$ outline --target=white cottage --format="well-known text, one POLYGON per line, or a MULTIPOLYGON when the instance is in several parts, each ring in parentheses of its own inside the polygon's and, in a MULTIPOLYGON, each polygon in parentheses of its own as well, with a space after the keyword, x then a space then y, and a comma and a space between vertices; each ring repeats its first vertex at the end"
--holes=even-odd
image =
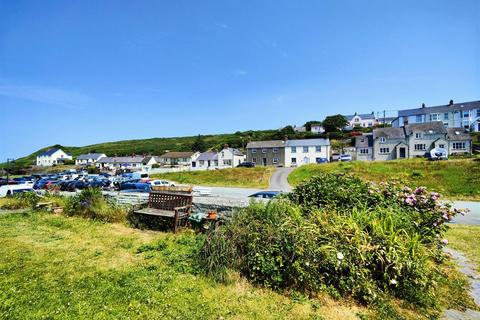
POLYGON ((66 160, 72 160, 72 156, 66 153, 61 149, 57 148, 55 148, 46 151, 38 155, 37 156, 36 161, 36 165, 39 166, 51 166, 63 163, 66 160))
POLYGON ((285 167, 293 167, 311 163, 321 163, 325 159, 329 159, 330 151, 330 143, 328 139, 300 139, 296 140, 287 140, 285 146, 285 167))
POLYGON ((90 154, 85 154, 79 155, 76 159, 75 164, 78 165, 92 165, 96 163, 100 158, 105 157, 106 157, 106 154, 102 153, 88 153, 90 154))
POLYGON ((235 167, 244 162, 246 158, 246 156, 239 150, 234 148, 230 148, 226 145, 223 150, 221 150, 218 154, 218 159, 219 167, 222 168, 230 168, 235 167))

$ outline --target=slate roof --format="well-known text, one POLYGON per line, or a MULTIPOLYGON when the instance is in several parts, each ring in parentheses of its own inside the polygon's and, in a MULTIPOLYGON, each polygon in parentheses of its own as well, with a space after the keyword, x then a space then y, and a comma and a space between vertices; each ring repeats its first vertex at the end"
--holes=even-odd
POLYGON ((452 105, 444 105, 436 106, 421 108, 408 109, 404 110, 400 110, 398 113, 399 116, 411 116, 424 114, 437 113, 442 113, 454 111, 459 111, 476 109, 480 109, 480 101, 470 101, 472 102, 455 103, 452 105))
POLYGON ((417 123, 416 123, 405 125, 405 131, 406 135, 411 135, 414 131, 417 132, 421 132, 427 134, 433 133, 434 134, 443 134, 447 133, 447 131, 445 127, 441 121, 433 121, 435 122, 417 123))
POLYGON ((218 154, 214 152, 203 152, 205 153, 201 153, 197 159, 199 161, 203 160, 204 161, 209 161, 218 160, 218 154))
POLYGON ((329 146, 330 144, 329 140, 327 139, 318 138, 316 139, 305 139, 287 140, 286 145, 286 146, 290 147, 315 146, 329 146))
POLYGON ((397 128, 391 127, 387 127, 389 128, 382 128, 374 129, 373 132, 373 139, 377 139, 379 137, 384 137, 392 139, 404 139, 405 137, 404 127, 397 128))
POLYGON ((245 155, 238 149, 234 148, 224 148, 225 151, 225 149, 230 151, 235 155, 241 156, 245 155))
POLYGON ((62 150, 59 148, 53 148, 41 153, 38 155, 39 157, 46 156, 50 156, 59 150, 62 150))
POLYGON ((357 136, 355 138, 355 147, 358 148, 366 148, 373 147, 373 135, 371 134, 365 134, 367 135, 357 136))
POLYGON ((101 158, 96 162, 101 163, 143 163, 144 157, 140 156, 129 156, 125 157, 103 157, 101 158))
POLYGON ((195 153, 193 152, 168 152, 160 156, 161 159, 162 157, 163 159, 168 158, 189 158, 195 153))
POLYGON ((374 120, 375 119, 375 115, 371 113, 369 114, 361 114, 347 115, 343 116, 348 120, 346 121, 350 121, 356 116, 360 117, 362 120, 366 120, 370 119, 374 120))
POLYGON ((84 154, 80 155, 75 159, 80 160, 87 160, 91 159, 98 160, 104 154, 100 153, 91 153, 87 154, 84 154))
POLYGON ((447 128, 447 140, 452 141, 468 141, 472 139, 470 133, 463 128, 447 128))
POLYGON ((248 143, 247 145, 247 149, 256 148, 273 148, 275 147, 280 148, 285 146, 285 142, 282 140, 273 140, 269 141, 253 141, 248 143))

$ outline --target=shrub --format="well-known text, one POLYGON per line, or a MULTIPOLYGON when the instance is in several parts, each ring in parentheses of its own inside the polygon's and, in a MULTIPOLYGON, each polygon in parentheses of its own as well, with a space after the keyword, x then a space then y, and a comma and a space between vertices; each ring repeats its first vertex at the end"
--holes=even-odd
POLYGON ((36 193, 32 192, 20 192, 22 193, 17 193, 13 195, 13 197, 8 198, 4 199, 0 204, 0 209, 8 209, 12 210, 15 209, 34 208, 39 201, 40 197, 36 193))
POLYGON ((66 206, 64 211, 67 216, 78 216, 106 222, 117 222, 124 221, 126 217, 126 209, 117 205, 116 204, 105 199, 100 189, 98 188, 86 188, 79 194, 66 200, 66 206))
POLYGON ((435 306, 435 284, 442 276, 438 271, 436 264, 441 262, 439 258, 445 223, 458 212, 438 203, 439 195, 420 188, 413 190, 392 184, 372 185, 350 176, 339 174, 323 174, 297 187, 287 198, 273 201, 267 204, 253 203, 247 208, 241 209, 222 227, 207 236, 199 255, 199 261, 205 271, 220 280, 225 280, 227 269, 234 269, 255 283, 276 289, 297 291, 314 294, 323 290, 335 296, 351 296, 363 303, 379 302, 383 296, 389 294, 422 306, 435 306))

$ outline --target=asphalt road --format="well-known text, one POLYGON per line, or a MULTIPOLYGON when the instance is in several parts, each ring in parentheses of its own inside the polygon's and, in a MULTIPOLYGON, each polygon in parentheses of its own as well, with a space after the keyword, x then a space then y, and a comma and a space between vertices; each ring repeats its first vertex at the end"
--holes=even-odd
POLYGON ((480 225, 480 202, 462 201, 453 201, 454 207, 459 209, 463 209, 465 208, 470 210, 471 211, 464 216, 459 215, 451 222, 454 223, 461 224, 480 225))
POLYGON ((277 168, 270 178, 269 185, 269 190, 278 191, 289 192, 293 189, 292 188, 288 183, 288 175, 295 169, 293 168, 277 168))

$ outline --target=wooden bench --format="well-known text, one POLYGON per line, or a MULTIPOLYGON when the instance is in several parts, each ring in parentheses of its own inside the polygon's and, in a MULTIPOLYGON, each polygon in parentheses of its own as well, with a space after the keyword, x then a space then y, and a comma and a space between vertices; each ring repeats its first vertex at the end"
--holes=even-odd
POLYGON ((190 215, 192 207, 192 195, 155 191, 150 191, 149 198, 147 203, 134 210, 134 214, 138 214, 161 217, 161 218, 173 220, 173 228, 175 234, 182 221, 187 222, 186 218, 190 215))

